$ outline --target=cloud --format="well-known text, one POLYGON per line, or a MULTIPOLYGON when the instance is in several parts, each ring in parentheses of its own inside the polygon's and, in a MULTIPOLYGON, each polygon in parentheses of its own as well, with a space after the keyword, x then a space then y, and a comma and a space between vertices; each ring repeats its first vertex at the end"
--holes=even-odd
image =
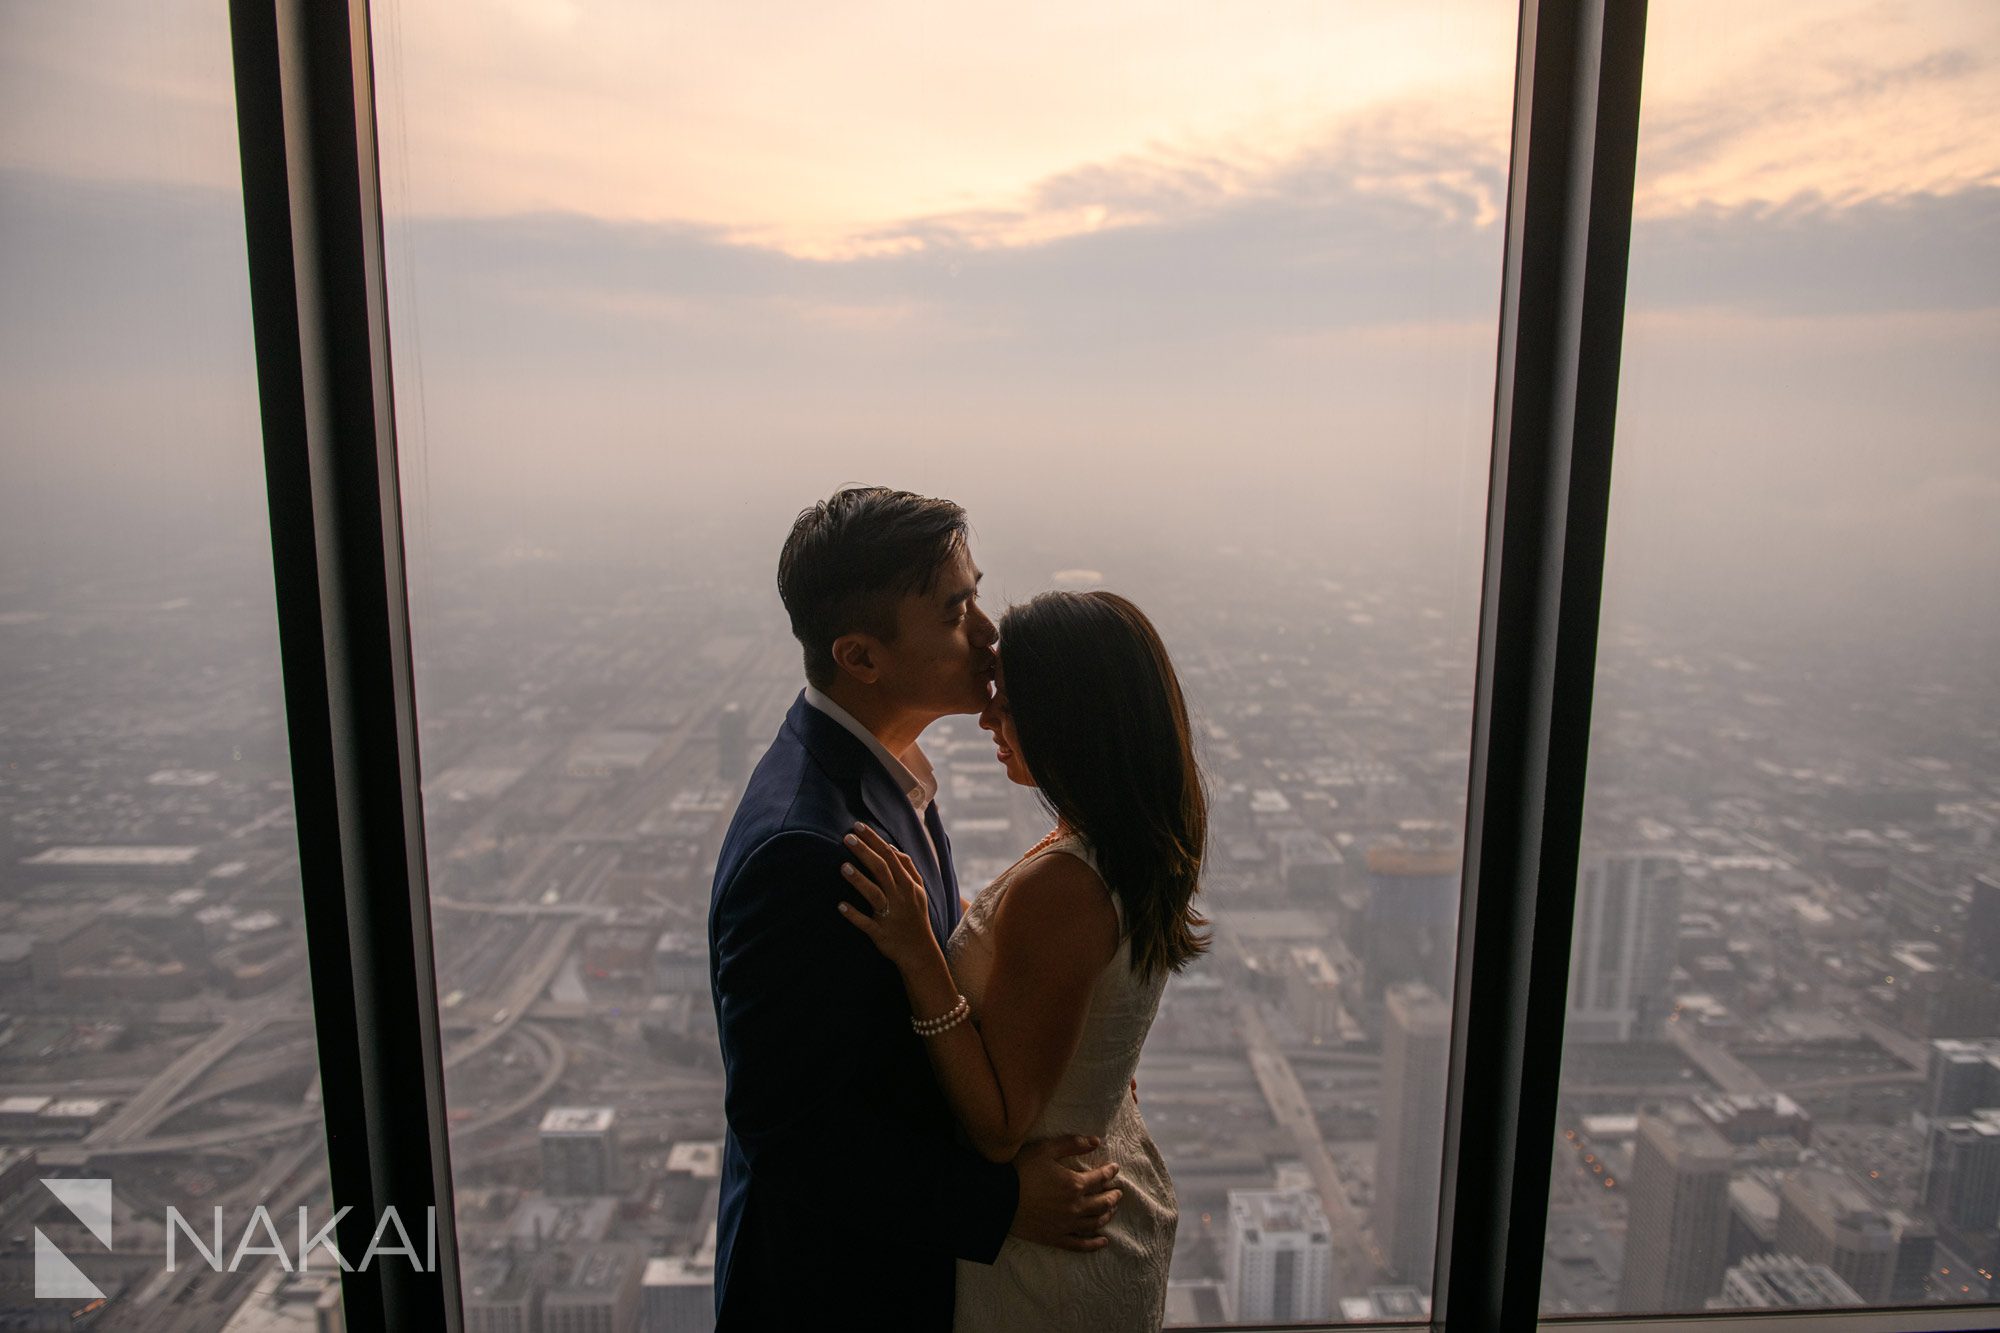
POLYGON ((192 0, 68 0, 54 4, 11 0, 0 8, 0 167, 106 182, 229 187, 238 176, 227 6, 192 0))
MULTIPOLYGON (((988 236, 1032 225, 1032 211, 947 214, 868 234, 863 254, 841 259, 803 258, 708 225, 616 222, 571 215, 391 218, 392 273, 405 314, 420 320, 429 367, 460 375, 581 374, 595 378, 672 370, 743 376, 896 356, 925 371, 957 377, 980 373, 961 348, 977 345, 984 370, 1046 382, 1092 374, 1122 379, 1199 364, 1251 373, 1270 347, 1346 328, 1482 324, 1496 315, 1503 166, 1471 135, 1453 139, 1430 125, 1360 123, 1285 159, 1260 164, 1168 154, 1130 155, 1052 175, 1029 191, 1036 210, 1104 209, 1102 225, 1029 244, 988 245, 988 236)), ((1675 309, 1781 316, 1967 310, 2000 306, 2000 270, 1990 262, 1991 236, 2000 233, 2000 188, 1840 204, 1810 195, 1779 206, 1746 203, 1640 220, 1634 240, 1631 298, 1635 313, 1675 309)), ((228 195, 199 189, 92 185, 20 171, 0 175, 0 216, 12 241, 3 259, 16 315, 0 323, 12 366, 53 370, 117 349, 153 360, 202 355, 161 325, 196 316, 244 329, 240 216, 228 195)))
POLYGON ((1908 6, 1861 0, 1750 8, 1714 0, 1691 0, 1649 10, 1637 204, 1642 217, 1812 198, 1839 204, 1950 192, 1977 185, 2000 185, 2000 167, 1992 148, 2000 129, 2000 85, 1990 75, 2000 57, 2000 9, 1978 4, 1908 6))
POLYGON ((1917 193, 1838 204, 1818 194, 1801 196, 1780 205, 1748 203, 1638 220, 1634 233, 1630 299, 1637 307, 1718 307, 1776 315, 1981 310, 2000 305, 2000 266, 1990 262, 1994 238, 2000 235, 2000 185, 1971 187, 1948 193, 1917 193))
MULTIPOLYGON (((1163 150, 1119 155, 1033 182, 1021 208, 946 212, 868 234, 881 243, 841 258, 809 258, 715 225, 618 221, 572 214, 390 217, 391 318, 410 457, 431 470, 435 494, 641 504, 702 486, 736 493, 780 474, 805 490, 858 475, 927 477, 950 492, 995 448, 1017 460, 1025 479, 1054 467, 1085 495, 1127 494, 1140 477, 1156 505, 1212 503, 1295 523, 1309 510, 1375 541, 1420 544, 1436 534, 1438 496, 1459 530, 1474 531, 1490 419, 1504 165, 1478 136, 1395 117, 1351 124, 1296 150, 1211 158, 1163 150), (1091 207, 1105 210, 1096 227, 996 245, 991 236, 1091 207)), ((1990 474, 1991 362, 2000 292, 1989 239, 2000 231, 2000 188, 1973 187, 1843 203, 1811 195, 1642 217, 1634 241, 1620 471, 1648 496, 1620 538, 1670 559, 1685 533, 1796 529, 1808 548, 1843 514, 1931 475, 1990 474), (1878 440, 1906 428, 1932 447, 1883 455, 1878 440), (1805 476, 1834 493, 1784 514, 1805 476)), ((220 418, 187 406, 204 394, 252 402, 239 201, 226 191, 101 184, 20 171, 0 173, 3 369, 17 452, 45 448, 55 428, 85 463, 128 475, 135 450, 188 452, 220 418)), ((1714 560, 1746 549, 1717 536, 1714 560)), ((1916 510, 1884 507, 1892 530, 1916 510)))
POLYGON ((156 376, 243 376, 250 368, 250 319, 241 203, 234 193, 191 185, 94 182, 30 171, 0 170, 0 293, 0 375, 7 383, 88 381, 136 367, 156 376))
MULTIPOLYGON (((1119 223, 1030 245, 984 247, 979 238, 1006 218, 938 218, 893 234, 902 244, 845 260, 814 260, 736 242, 714 229, 603 223, 579 218, 408 220, 398 230, 428 301, 459 309, 462 327, 501 337, 517 330, 521 363, 581 361, 601 368, 648 355, 678 366, 777 365, 787 354, 845 360, 870 354, 850 337, 917 338, 904 352, 920 367, 955 358, 958 344, 980 342, 993 369, 1050 376, 1084 364, 1099 372, 1123 359, 1157 368, 1178 356, 1256 358, 1271 340, 1336 329, 1492 319, 1497 302, 1498 232, 1490 210, 1502 184, 1494 163, 1436 152, 1354 171, 1333 155, 1310 155, 1285 171, 1233 192, 1189 171, 1163 185, 1158 171, 1115 163, 1090 174, 1087 192, 1069 175, 1045 187, 1052 199, 1105 198, 1130 214, 1167 192, 1201 205, 1167 210, 1169 221, 1119 223)), ((2000 232, 2000 190, 1984 188, 1838 207, 1810 198, 1779 208, 1749 205, 1641 222, 1635 235, 1631 296, 1635 311, 1693 309, 1773 317, 1982 309, 2000 305, 2000 272, 1989 262, 1990 238, 2000 232)))
MULTIPOLYGON (((1802 78, 1796 69, 1787 77, 1753 80, 1731 97, 1655 104, 1644 110, 1644 171, 1649 175, 1674 178, 1721 166, 1751 150, 1759 153, 1781 133, 1801 149, 1797 136, 1829 121, 1850 126, 1889 100, 1942 88, 1949 95, 1991 65, 1983 53, 1959 47, 1940 49, 1887 65, 1860 65, 1844 60, 1821 66, 1818 79, 1802 78)), ((1801 154, 1821 173, 1827 164, 1808 151, 1801 154)))

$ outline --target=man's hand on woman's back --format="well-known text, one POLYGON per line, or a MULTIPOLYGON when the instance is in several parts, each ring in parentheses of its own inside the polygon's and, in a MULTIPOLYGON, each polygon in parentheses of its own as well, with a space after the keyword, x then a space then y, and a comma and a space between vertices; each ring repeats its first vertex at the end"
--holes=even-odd
POLYGON ((1074 1136, 1036 1141, 1025 1146, 1013 1162, 1019 1178, 1019 1198, 1010 1234, 1025 1240, 1062 1249, 1085 1251, 1100 1249, 1110 1242, 1101 1233, 1114 1213, 1122 1192, 1113 1187, 1118 1171, 1116 1162, 1090 1169, 1074 1165, 1064 1159, 1077 1158, 1102 1146, 1100 1139, 1074 1136))

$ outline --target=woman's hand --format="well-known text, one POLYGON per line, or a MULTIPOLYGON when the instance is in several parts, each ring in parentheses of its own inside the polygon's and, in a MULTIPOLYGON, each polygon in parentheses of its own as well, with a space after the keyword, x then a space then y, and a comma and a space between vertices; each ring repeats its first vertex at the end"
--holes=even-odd
POLYGON ((867 917, 843 901, 839 906, 844 917, 872 940, 880 952, 906 972, 938 948, 929 920, 927 897, 920 873, 910 858, 867 825, 857 823, 845 842, 855 862, 842 864, 842 873, 868 903, 874 915, 867 917))

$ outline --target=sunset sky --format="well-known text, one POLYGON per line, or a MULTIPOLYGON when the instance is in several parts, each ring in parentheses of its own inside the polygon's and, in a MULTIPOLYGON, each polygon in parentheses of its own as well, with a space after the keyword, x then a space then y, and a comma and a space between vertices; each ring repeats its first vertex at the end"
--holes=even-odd
MULTIPOLYGON (((959 494, 999 515, 1047 498, 1052 467, 1080 512, 1166 522, 1223 509, 1254 529, 1315 515, 1363 542, 1475 552, 1487 445, 1516 11, 1498 3, 1039 4, 1006 8, 555 0, 380 0, 374 18, 401 418, 416 500, 436 513, 659 504, 719 493, 769 523, 838 481, 881 477, 959 494)), ((1995 354, 2000 346, 2000 4, 1821 1, 1753 6, 1684 0, 1651 6, 1614 556, 1659 566, 1692 545, 1716 578, 1752 559, 1818 570, 1820 548, 1904 567, 1998 568, 1995 354)), ((209 362, 173 344, 175 322, 208 317, 228 340, 243 327, 234 157, 226 25, 219 0, 0 0, 0 205, 7 220, 9 463, 57 479, 103 456, 151 480, 227 452, 217 435, 253 427, 240 352, 209 362), (125 384, 78 406, 81 382, 125 384)))
MULTIPOLYGON (((416 212, 473 217, 542 212, 717 228, 734 238, 816 255, 937 224, 978 243, 1030 243, 1079 229, 1163 220, 1170 205, 1194 206, 1257 191, 1296 163, 1385 136, 1415 140, 1447 130, 1504 155, 1516 19, 1513 6, 1478 0, 1383 4, 1314 0, 1206 7, 1125 1, 1011 7, 1006 16, 909 0, 828 10, 799 0, 752 5, 641 0, 380 0, 375 15, 386 169, 413 168, 404 203, 416 212)), ((1822 195, 1840 202, 1993 184, 2000 136, 2000 9, 1982 0, 1927 4, 1853 0, 1747 6, 1718 0, 1656 5, 1648 37, 1646 214, 1822 195)), ((190 0, 6 0, 0 162, 73 176, 233 186, 235 165, 222 6, 190 0)))

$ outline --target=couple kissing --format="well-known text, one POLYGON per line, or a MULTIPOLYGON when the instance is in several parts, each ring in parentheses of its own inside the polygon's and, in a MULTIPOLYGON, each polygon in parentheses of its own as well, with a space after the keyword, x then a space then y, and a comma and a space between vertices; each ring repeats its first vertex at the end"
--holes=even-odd
POLYGON ((1167 978, 1207 946, 1193 905, 1206 839, 1206 800, 1182 690, 1155 628, 1133 603, 1108 591, 1044 593, 993 620, 982 607, 965 511, 949 501, 876 487, 845 489, 799 515, 779 556, 777 588, 803 652, 805 686, 749 779, 717 860, 709 917, 711 978, 727 1082, 715 1285, 718 1330, 1151 1330, 1160 1327, 1178 1214, 1172 1182, 1139 1113, 1133 1075, 1167 978), (1034 788, 1054 827, 990 884, 962 899, 932 767, 917 742, 933 721, 976 714, 1011 782, 1034 788))

